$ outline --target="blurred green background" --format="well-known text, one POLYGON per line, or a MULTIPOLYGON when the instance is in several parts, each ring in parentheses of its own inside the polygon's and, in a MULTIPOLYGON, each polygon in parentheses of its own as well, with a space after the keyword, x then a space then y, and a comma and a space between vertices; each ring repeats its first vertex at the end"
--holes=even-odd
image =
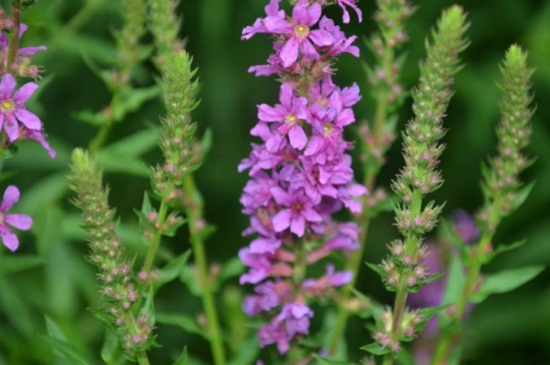
MULTIPOLYGON (((108 69, 116 56, 112 34, 121 25, 119 2, 103 0, 41 0, 24 14, 23 21, 31 27, 22 41, 23 45, 48 45, 48 51, 39 53, 34 60, 46 68, 39 93, 29 106, 43 121, 51 143, 59 154, 53 161, 36 144, 20 143, 20 154, 5 163, 4 171, 15 171, 8 181, 21 187, 22 199, 17 209, 34 215, 36 234, 21 234, 21 249, 15 255, 31 255, 38 252, 43 261, 29 264, 29 270, 12 273, 8 269, 0 270, 0 364, 53 364, 52 353, 37 335, 46 333, 44 313, 50 315, 78 345, 92 352, 99 348, 103 334, 101 324, 86 309, 90 300, 97 306, 94 283, 94 268, 83 258, 87 250, 74 210, 67 201, 64 179, 70 150, 75 147, 86 146, 96 131, 95 127, 75 120, 74 115, 84 110, 99 111, 109 102, 110 94, 89 67, 90 62, 108 69)), ((456 76, 456 93, 451 103, 445 123, 449 130, 444 140, 447 145, 441 165, 446 182, 433 198, 446 202, 445 216, 460 208, 475 212, 481 204, 480 165, 495 149, 494 125, 498 121, 499 75, 498 65, 509 44, 518 43, 529 50, 529 63, 537 69, 533 77, 536 110, 530 156, 537 156, 536 163, 523 175, 526 181, 537 181, 533 192, 524 205, 500 227, 495 243, 511 243, 526 237, 527 243, 519 249, 498 258, 486 270, 534 264, 550 265, 550 1, 471 0, 457 2, 469 12, 471 45, 464 54, 465 68, 456 76)), ((264 63, 270 52, 271 41, 261 34, 246 42, 240 41, 241 29, 264 14, 265 0, 194 0, 181 2, 182 34, 199 70, 201 103, 194 113, 200 132, 211 128, 214 138, 214 147, 196 177, 205 198, 207 219, 219 228, 207 246, 211 262, 225 262, 249 241, 240 235, 248 220, 240 213, 239 196, 248 176, 237 173, 237 163, 249 154, 251 138, 247 131, 256 123, 256 104, 276 102, 279 87, 273 78, 257 78, 246 72, 249 66, 264 63)), ((465 341, 465 364, 550 364, 550 273, 546 270, 536 280, 509 294, 492 297, 477 308, 470 319, 465 341)), ((408 24, 410 39, 403 79, 406 89, 414 86, 418 76, 417 64, 424 54, 423 42, 442 9, 454 2, 441 0, 416 2, 418 9, 408 24)), ((150 188, 147 178, 108 171, 105 178, 111 187, 111 202, 128 226, 136 226, 134 210, 140 208, 144 190, 150 188)), ((358 122, 363 123, 371 118, 373 105, 368 96, 368 83, 361 63, 373 61, 361 39, 361 59, 346 55, 340 59, 336 79, 342 86, 358 82, 364 97, 355 109, 358 122)), ((186 344, 209 364, 206 343, 194 335, 185 334, 180 328, 160 324, 158 331, 163 348, 152 351, 153 364, 164 364, 186 344)), ((163 111, 159 100, 149 102, 114 128, 110 141, 115 141, 157 122, 163 111)), ((385 254, 385 244, 397 235, 390 214, 383 214, 373 225, 367 250, 367 260, 378 263, 385 254)), ((200 305, 181 286, 173 285, 162 290, 156 306, 164 310, 200 313, 200 305)), ((367 37, 374 29, 373 21, 374 1, 362 0, 360 4, 364 14, 364 22, 358 25, 352 13, 352 24, 342 27, 347 33, 367 37)), ((393 297, 384 291, 378 277, 364 269, 359 280, 361 290, 389 304, 393 297)), ((380 181, 386 187, 402 164, 398 141, 391 151, 380 181)), ((354 321, 349 328, 350 348, 356 348, 371 341, 361 321, 354 321)), ((136 74, 136 84, 146 86, 154 84, 152 64, 145 64, 136 74)), ((171 251, 180 252, 188 248, 183 235, 165 244, 171 251)), ((410 105, 407 101, 400 118, 401 126, 410 116, 410 105)), ((158 160, 159 152, 152 152, 143 157, 151 164, 158 160)), ((339 20, 342 11, 335 7, 329 12, 339 20)), ((226 289, 237 286, 237 280, 233 280, 226 289)), ((13 255, 0 249, 0 256, 13 255)))

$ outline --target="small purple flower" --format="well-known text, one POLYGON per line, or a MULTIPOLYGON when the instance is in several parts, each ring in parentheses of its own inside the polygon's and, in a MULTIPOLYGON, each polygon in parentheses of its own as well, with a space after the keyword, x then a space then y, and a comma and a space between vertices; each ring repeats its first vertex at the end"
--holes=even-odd
POLYGON ((16 235, 13 233, 8 225, 21 230, 27 230, 31 228, 32 224, 32 220, 30 216, 22 214, 5 214, 19 199, 20 194, 18 189, 15 185, 11 185, 5 190, 3 199, 0 205, 0 235, 5 246, 13 252, 19 247, 19 241, 16 235))
POLYGON ((33 94, 38 87, 37 83, 31 82, 27 83, 17 90, 12 99, 12 95, 16 86, 15 78, 10 74, 4 74, 0 82, 0 131, 5 130, 10 142, 13 142, 19 138, 19 121, 24 128, 40 131, 42 126, 40 119, 37 116, 25 109, 24 104, 33 94))
MULTIPOLYGON (((307 144, 307 137, 304 130, 300 124, 300 121, 308 119, 307 103, 307 99, 303 97, 299 97, 295 96, 291 86, 288 84, 282 84, 280 90, 280 100, 281 104, 277 104, 274 108, 264 103, 258 106, 258 117, 261 122, 277 122, 277 131, 284 135, 288 135, 291 146, 298 149, 302 149, 307 144)), ((266 146, 269 151, 274 152, 280 149, 280 136, 274 134, 271 139, 267 140, 266 146)))
POLYGON ((277 203, 288 208, 279 211, 273 218, 273 227, 276 232, 281 232, 289 228, 291 232, 301 237, 305 234, 306 222, 318 222, 322 221, 322 217, 315 210, 310 200, 302 193, 290 194, 284 191, 283 189, 277 187, 271 189, 274 198, 277 203))

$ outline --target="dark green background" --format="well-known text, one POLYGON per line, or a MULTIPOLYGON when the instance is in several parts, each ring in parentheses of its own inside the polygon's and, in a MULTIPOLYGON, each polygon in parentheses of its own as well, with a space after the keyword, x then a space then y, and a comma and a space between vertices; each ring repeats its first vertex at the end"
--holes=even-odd
MULTIPOLYGON (((533 77, 536 111, 533 122, 533 142, 528 154, 537 157, 536 163, 523 174, 525 181, 538 181, 532 194, 518 212, 504 221, 494 243, 510 243, 527 237, 527 244, 516 251, 500 256, 487 270, 550 262, 550 101, 550 1, 489 0, 481 1, 458 1, 469 14, 471 44, 464 55, 465 68, 456 76, 456 93, 451 103, 445 123, 449 130, 444 140, 447 146, 441 165, 446 182, 433 198, 447 202, 444 213, 447 217, 458 207, 475 213, 482 200, 479 187, 480 165, 495 148, 494 126, 498 119, 498 65, 509 44, 518 43, 529 50, 529 63, 537 69, 533 77)), ((265 0, 189 0, 181 3, 182 34, 199 70, 201 103, 194 114, 200 130, 212 129, 215 145, 197 176, 198 184, 205 197, 207 219, 219 228, 207 246, 211 261, 224 262, 249 241, 239 235, 248 222, 240 212, 239 196, 248 176, 237 173, 237 163, 249 154, 251 138, 247 131, 256 123, 256 104, 276 102, 278 85, 273 78, 257 78, 246 72, 249 66, 264 63, 270 52, 271 43, 265 35, 259 35, 248 41, 240 41, 241 29, 264 14, 265 0)), ((108 91, 83 60, 88 59, 107 69, 115 56, 112 32, 121 25, 117 2, 97 0, 41 0, 26 13, 23 19, 31 28, 22 41, 23 45, 46 44, 50 49, 36 56, 35 61, 45 67, 45 82, 29 107, 42 119, 51 142, 60 154, 55 161, 49 161, 45 152, 28 143, 20 144, 21 154, 6 163, 4 171, 18 172, 8 181, 20 186, 22 194, 67 168, 69 149, 87 144, 96 131, 94 127, 74 120, 73 114, 88 109, 97 112, 109 102, 108 91)), ((100 324, 85 310, 87 298, 93 297, 93 268, 81 257, 87 250, 84 243, 53 236, 41 254, 45 257, 44 266, 2 278, 0 317, 0 364, 50 363, 51 355, 35 334, 45 333, 44 312, 56 319, 83 346, 97 345, 101 337, 100 324)), ((512 293, 492 297, 477 308, 470 319, 466 339, 466 356, 471 364, 550 364, 550 275, 546 270, 537 279, 512 293)), ((403 79, 406 88, 414 87, 418 74, 417 64, 424 54, 424 39, 443 8, 453 3, 445 0, 416 2, 418 9, 408 24, 410 39, 403 79)), ((112 188, 111 201, 125 221, 136 222, 133 210, 140 207, 144 189, 150 187, 147 179, 109 172, 106 178, 112 188)), ((360 40, 361 59, 346 55, 338 62, 336 80, 344 86, 357 81, 365 98, 355 108, 359 123, 371 118, 373 108, 362 63, 373 59, 360 40)), ((193 353, 206 344, 174 327, 160 325, 159 340, 166 348, 153 351, 153 364, 169 363, 166 356, 188 343, 193 353)), ((157 122, 163 112, 160 101, 151 101, 114 128, 112 141, 157 122)), ((367 260, 378 263, 385 254, 385 244, 398 234, 392 225, 392 215, 387 213, 374 222, 369 241, 367 260)), ((162 291, 158 306, 176 311, 199 312, 198 303, 177 285, 162 291)), ((375 29, 371 19, 374 1, 363 0, 364 23, 358 25, 352 13, 352 24, 342 27, 347 33, 366 37, 375 29)), ((59 206, 72 211, 63 194, 52 202, 45 197, 24 203, 45 205, 35 220, 49 219, 47 224, 59 224, 47 210, 58 212, 59 206)), ((392 297, 384 292, 377 277, 365 269, 359 282, 361 290, 389 303, 392 297)), ((391 151, 380 180, 385 187, 402 164, 398 141, 391 151)), ((367 344, 370 339, 361 322, 357 320, 350 328, 350 348, 367 344)), ((36 252, 37 237, 22 234, 20 254, 36 252)), ((153 84, 151 64, 146 64, 137 74, 137 83, 144 86, 153 84)), ((185 236, 166 244, 175 252, 186 249, 185 236)), ((410 104, 407 100, 400 118, 400 126, 410 117, 410 104)), ((59 179, 53 180, 52 196, 62 190, 59 179)), ((341 10, 335 7, 329 13, 340 20, 341 10)), ((154 163, 160 155, 154 152, 145 157, 154 163)))

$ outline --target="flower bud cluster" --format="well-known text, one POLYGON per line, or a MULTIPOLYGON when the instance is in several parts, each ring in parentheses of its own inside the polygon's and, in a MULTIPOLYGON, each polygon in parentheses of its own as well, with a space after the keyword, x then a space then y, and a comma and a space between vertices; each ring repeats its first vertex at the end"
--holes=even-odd
POLYGON ((159 143, 164 156, 164 163, 155 168, 153 174, 153 182, 156 193, 168 201, 177 201, 183 198, 181 187, 185 176, 192 172, 199 166, 202 153, 201 149, 195 140, 195 132, 196 126, 191 119, 191 112, 198 105, 194 95, 199 81, 194 79, 195 71, 190 68, 192 60, 186 52, 182 50, 172 54, 167 61, 166 67, 163 71, 163 90, 166 109, 166 116, 161 120, 163 133, 159 143))
POLYGON ((17 78, 24 77, 36 79, 40 77, 41 67, 32 64, 32 58, 38 51, 46 50, 46 46, 30 47, 19 47, 20 39, 28 29, 26 25, 20 22, 20 7, 13 5, 10 17, 5 13, 4 9, 0 7, 0 121, 0 149, 8 149, 18 140, 30 139, 38 141, 46 150, 51 158, 55 157, 55 152, 45 140, 42 123, 36 115, 26 109, 25 104, 38 88, 38 84, 31 82, 25 83, 17 91, 17 78))
POLYGON ((123 0, 121 3, 122 7, 123 23, 123 28, 115 34, 117 41, 118 58, 119 66, 115 74, 113 74, 113 81, 116 87, 122 87, 129 84, 131 80, 133 67, 148 55, 140 44, 140 39, 146 31, 145 20, 147 12, 147 4, 146 0, 123 0))
POLYGON ((251 131, 252 135, 261 139, 261 143, 252 145, 252 152, 239 166, 240 171, 248 169, 250 178, 241 198, 244 213, 250 216, 250 226, 243 234, 258 236, 248 246, 240 250, 239 255, 248 271, 241 276, 240 283, 255 284, 254 294, 245 298, 244 309, 248 315, 264 315, 271 321, 259 329, 260 347, 275 343, 280 353, 286 353, 293 339, 308 334, 310 319, 314 316, 309 304, 315 298, 332 296, 335 288, 347 284, 351 279, 351 273, 337 271, 333 264, 327 264, 325 275, 315 278, 308 277, 307 268, 337 251, 351 251, 358 247, 358 227, 353 223, 343 223, 332 220, 332 214, 344 207, 357 214, 362 208, 356 199, 366 193, 365 187, 354 183, 350 156, 345 152, 353 146, 343 138, 344 127, 356 121, 351 107, 360 100, 358 85, 341 88, 335 85, 332 79, 334 57, 345 52, 358 56, 359 49, 352 45, 356 37, 347 38, 334 21, 322 15, 323 6, 336 3, 345 10, 344 20, 350 20, 345 6, 351 7, 361 17, 354 0, 318 1, 295 0, 291 15, 279 8, 280 0, 271 0, 265 9, 267 15, 243 30, 243 39, 248 39, 258 33, 272 34, 275 53, 270 56, 267 65, 255 66, 248 70, 258 75, 277 75, 282 82, 277 105, 258 105, 258 121, 251 131))
POLYGON ((387 308, 381 316, 382 325, 380 329, 372 334, 373 339, 382 347, 386 348, 395 353, 399 352, 401 348, 400 341, 409 341, 413 339, 418 331, 421 324, 424 320, 423 316, 417 312, 419 311, 406 309, 402 317, 400 326, 401 328, 402 337, 398 340, 392 338, 391 332, 393 327, 393 322, 394 318, 391 309, 387 308))
POLYGON ((74 202, 82 211, 82 217, 83 227, 87 233, 90 250, 89 259, 98 269, 98 276, 100 283, 100 294, 105 303, 107 313, 123 339, 126 351, 131 356, 151 343, 152 324, 147 315, 143 314, 136 319, 133 315, 139 307, 138 303, 142 298, 142 286, 133 276, 132 261, 124 255, 124 247, 116 231, 116 226, 113 222, 115 213, 108 205, 108 192, 102 187, 101 178, 101 173, 97 170, 87 154, 80 149, 73 152, 71 167, 73 173, 69 176, 70 186, 78 195, 74 202))
POLYGON ((489 162, 489 168, 484 174, 484 192, 486 196, 486 203, 480 217, 488 223, 493 230, 495 222, 488 222, 492 205, 498 196, 502 216, 511 213, 517 206, 514 202, 520 193, 521 182, 518 175, 532 162, 522 151, 529 143, 532 132, 530 122, 533 111, 529 106, 532 99, 530 92, 530 77, 533 70, 527 67, 526 60, 526 54, 517 46, 512 46, 508 52, 502 67, 503 79, 501 85, 503 96, 500 103, 501 113, 501 120, 497 128, 498 144, 498 154, 489 162))
POLYGON ((405 28, 405 21, 414 12, 414 8, 409 4, 407 0, 377 0, 377 11, 374 18, 380 29, 379 33, 372 37, 369 43, 376 57, 377 61, 376 65, 370 73, 369 81, 372 87, 372 92, 376 95, 384 95, 391 110, 400 105, 404 97, 404 89, 400 84, 398 79, 402 66, 403 60, 395 60, 395 54, 408 39, 405 28), (390 65, 384 61, 388 59, 394 60, 390 65))

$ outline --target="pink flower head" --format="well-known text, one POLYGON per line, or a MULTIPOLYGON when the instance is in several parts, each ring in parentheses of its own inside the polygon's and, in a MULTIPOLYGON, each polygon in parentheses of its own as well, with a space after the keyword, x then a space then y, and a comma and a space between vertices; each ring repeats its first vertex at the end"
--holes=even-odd
POLYGON ((40 131, 42 126, 40 119, 37 116, 25 109, 24 104, 33 94, 38 87, 37 83, 31 82, 27 83, 17 90, 12 97, 16 84, 15 78, 10 74, 4 74, 0 82, 0 132, 4 129, 8 137, 9 141, 13 142, 19 138, 19 123, 21 123, 22 127, 27 129, 40 131))
POLYGON ((13 233, 8 225, 21 230, 27 230, 31 228, 32 224, 32 220, 30 216, 22 214, 5 214, 19 199, 20 194, 18 188, 15 186, 11 185, 5 190, 3 199, 0 205, 0 235, 5 246, 13 252, 18 248, 19 244, 17 236, 13 233))

